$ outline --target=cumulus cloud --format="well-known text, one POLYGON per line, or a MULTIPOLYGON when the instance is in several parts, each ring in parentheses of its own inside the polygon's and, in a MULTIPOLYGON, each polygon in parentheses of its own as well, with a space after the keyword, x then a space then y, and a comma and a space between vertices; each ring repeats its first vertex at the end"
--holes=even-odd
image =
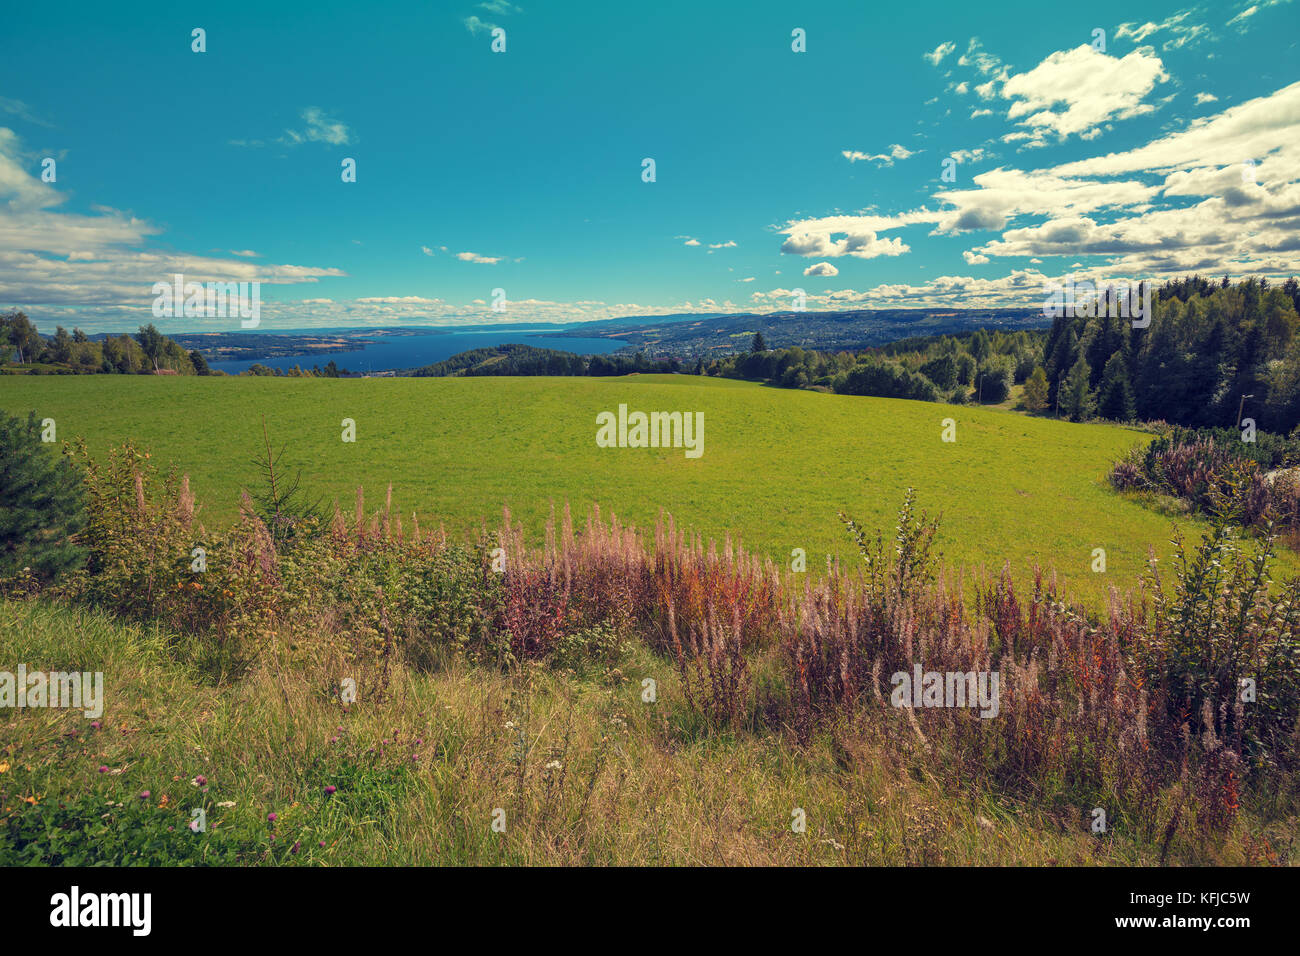
POLYGON ((20 160, 25 153, 18 138, 10 129, 0 128, 0 223, 0 302, 75 316, 86 307, 108 314, 130 314, 135 322, 150 314, 153 284, 180 272, 190 281, 259 282, 266 284, 314 283, 323 278, 346 275, 339 268, 253 262, 252 250, 235 250, 227 257, 188 253, 154 246, 153 241, 163 230, 147 220, 101 205, 92 205, 90 215, 60 211, 65 195, 26 171, 20 160))
POLYGON ((839 271, 833 264, 826 262, 822 262, 809 266, 804 271, 802 275, 812 277, 833 277, 839 275, 839 271))
POLYGON ((489 264, 494 265, 500 263, 506 257, 499 257, 485 256, 472 252, 459 252, 455 254, 456 258, 462 261, 479 264, 489 264))
POLYGON ((1062 141, 1071 135, 1093 134, 1103 123, 1131 118, 1152 112, 1155 107, 1142 101, 1157 85, 1168 81, 1168 76, 1159 57, 1149 50, 1136 50, 1121 58, 1109 56, 1086 44, 1071 50, 1054 52, 1029 72, 1009 75, 1001 85, 1000 96, 1012 101, 1006 117, 1031 131, 1031 139, 1038 140, 1050 132, 1062 141))
MULTIPOLYGON (((875 217, 827 217, 822 219, 806 220, 790 224, 782 231, 789 235, 781 247, 782 253, 821 258, 849 256, 865 259, 903 255, 911 248, 899 238, 880 238, 870 224, 875 217)), ((881 219, 887 226, 890 220, 881 219)))
MULTIPOLYGON (((1042 169, 995 168, 972 176, 969 186, 946 185, 933 192, 927 205, 905 212, 831 216, 794 220, 781 229, 783 253, 829 260, 843 256, 867 258, 907 253, 911 239, 897 233, 924 224, 932 236, 993 233, 961 255, 968 265, 987 265, 996 260, 1082 262, 1113 277, 1160 278, 1192 271, 1283 276, 1300 272, 1300 85, 1296 84, 1190 121, 1127 151, 1094 154, 1042 169)), ((926 301, 939 302, 961 289, 975 297, 1014 293, 1017 286, 960 285, 952 277, 940 296, 934 283, 925 286, 926 301)), ((964 161, 981 156, 982 146, 950 154, 964 161)), ((890 301, 910 301, 912 291, 890 301)))

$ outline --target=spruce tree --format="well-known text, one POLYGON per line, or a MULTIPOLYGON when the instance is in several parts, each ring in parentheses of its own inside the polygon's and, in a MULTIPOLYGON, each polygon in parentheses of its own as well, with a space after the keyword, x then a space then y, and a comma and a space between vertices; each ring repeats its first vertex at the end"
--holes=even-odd
POLYGON ((1106 362, 1101 382, 1098 403, 1098 413, 1101 417, 1117 421, 1130 421, 1136 417, 1136 409, 1133 390, 1126 362, 1121 352, 1115 352, 1106 362))
POLYGON ((1084 421, 1092 414, 1094 399, 1089 387, 1089 382, 1091 371, 1084 357, 1081 353, 1061 387, 1060 402, 1060 409, 1071 421, 1084 421))
POLYGON ((43 443, 40 425, 33 411, 25 423, 16 417, 0 413, 0 577, 11 576, 27 568, 39 579, 47 581, 80 564, 83 554, 72 538, 84 525, 83 489, 81 476, 67 457, 57 456, 43 443))

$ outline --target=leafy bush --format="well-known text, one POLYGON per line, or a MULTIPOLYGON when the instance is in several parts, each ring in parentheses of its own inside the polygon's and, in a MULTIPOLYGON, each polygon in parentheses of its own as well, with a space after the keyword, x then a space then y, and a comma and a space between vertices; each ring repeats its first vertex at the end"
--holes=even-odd
POLYGON ((1226 430, 1238 440, 1223 445, 1212 435, 1174 427, 1142 448, 1136 448, 1114 465, 1109 480, 1120 490, 1148 491, 1180 498, 1211 516, 1231 515, 1233 521, 1247 527, 1273 524, 1295 531, 1300 524, 1300 477, 1290 472, 1272 475, 1265 472, 1263 463, 1293 461, 1290 439, 1269 441, 1261 449, 1240 441, 1238 432, 1226 430))

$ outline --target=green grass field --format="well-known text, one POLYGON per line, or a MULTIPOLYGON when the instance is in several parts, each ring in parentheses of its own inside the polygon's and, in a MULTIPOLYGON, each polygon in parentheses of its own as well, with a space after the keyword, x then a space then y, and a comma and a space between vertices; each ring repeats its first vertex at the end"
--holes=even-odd
MULTIPOLYGON (((380 504, 389 481, 400 513, 418 512, 422 528, 444 523, 451 534, 467 534, 482 522, 497 523, 503 503, 536 536, 551 505, 568 501, 579 516, 593 500, 639 527, 649 529, 662 505, 683 525, 719 539, 729 531, 751 549, 788 565, 792 548, 805 548, 813 572, 829 553, 848 554, 848 540, 835 514, 843 509, 869 529, 889 529, 907 485, 917 488, 920 506, 943 515, 941 548, 950 567, 997 571, 1007 559, 1022 580, 1035 563, 1054 569, 1075 595, 1095 601, 1111 583, 1127 590, 1144 567, 1149 547, 1167 557, 1174 520, 1113 492, 1105 480, 1112 460, 1147 436, 1113 426, 1072 424, 996 410, 766 388, 745 383, 681 376, 634 376, 625 378, 307 379, 88 377, 0 377, 0 409, 56 419, 60 441, 84 435, 93 453, 130 439, 189 474, 207 524, 223 524, 236 515, 240 488, 258 480, 255 466, 264 414, 274 443, 289 442, 285 462, 301 467, 304 487, 351 510, 357 485, 365 486, 368 507, 380 504), (622 404, 631 410, 705 412, 704 455, 692 461, 679 449, 603 449, 595 446, 596 414, 622 404), (1107 550, 1107 573, 1091 572, 1093 548, 1107 550), (941 442, 942 419, 957 421, 956 443, 941 442), (356 420, 356 443, 341 441, 342 419, 356 420)), ((1288 552, 1278 570, 1294 573, 1296 558, 1288 552)))

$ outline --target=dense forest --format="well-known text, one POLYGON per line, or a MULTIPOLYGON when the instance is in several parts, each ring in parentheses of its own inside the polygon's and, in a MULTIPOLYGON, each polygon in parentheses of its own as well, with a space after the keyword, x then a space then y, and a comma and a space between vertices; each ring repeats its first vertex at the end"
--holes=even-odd
POLYGON ((1084 415, 1094 412, 1102 418, 1157 420, 1192 426, 1235 426, 1239 417, 1254 418, 1260 428, 1288 434, 1300 421, 1300 341, 1297 337, 1300 286, 1293 277, 1279 286, 1270 286, 1266 279, 1249 279, 1233 284, 1195 276, 1166 283, 1160 290, 1150 327, 1133 329, 1130 322, 1107 315, 1093 318, 1058 318, 1048 334, 1043 352, 1050 402, 1084 415))

